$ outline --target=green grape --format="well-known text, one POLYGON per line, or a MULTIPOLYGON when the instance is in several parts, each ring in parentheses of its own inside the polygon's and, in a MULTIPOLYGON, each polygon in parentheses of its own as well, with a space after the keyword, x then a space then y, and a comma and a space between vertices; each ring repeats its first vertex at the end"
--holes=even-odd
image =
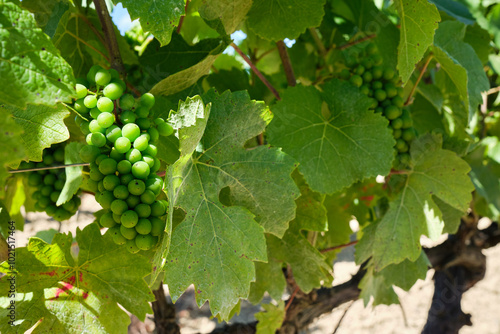
POLYGON ((162 182, 161 178, 150 178, 152 179, 147 179, 145 183, 146 187, 146 189, 150 190, 157 196, 159 195, 161 191, 163 186, 163 180, 162 182))
POLYGON ((70 213, 66 210, 63 208, 61 207, 57 209, 54 215, 54 219, 58 221, 63 221, 68 219, 71 217, 71 213, 70 213))
POLYGON ((105 209, 110 209, 112 204, 115 199, 113 192, 109 191, 104 191, 99 193, 100 195, 98 203, 105 209))
POLYGON ((153 168, 155 162, 154 158, 148 155, 143 155, 143 156, 142 160, 147 163, 151 170, 152 167, 153 168))
POLYGON ((162 216, 166 213, 166 209, 163 203, 159 201, 155 201, 151 206, 151 216, 153 216, 157 217, 162 216))
POLYGON ((368 86, 369 85, 363 84, 360 88, 360 92, 364 94, 364 95, 368 95, 369 94, 371 90, 370 89, 368 86))
POLYGON ((97 99, 95 95, 89 95, 85 97, 83 102, 86 108, 87 108, 91 109, 96 108, 97 104, 97 99))
POLYGON ((99 170, 102 174, 107 175, 112 174, 116 172, 117 163, 116 160, 109 158, 105 158, 99 165, 99 170))
POLYGON ((371 85, 373 90, 375 90, 382 89, 383 87, 383 83, 379 81, 373 81, 371 85))
POLYGON ((113 235, 113 242, 118 245, 125 245, 128 240, 120 233, 113 235))
MULTIPOLYGON (((94 181, 89 178, 87 180, 87 187, 89 191, 94 192, 94 193, 98 191, 98 182, 94 181)), ((61 180, 58 180, 54 186, 56 190, 62 190, 62 186, 60 189, 58 186, 58 182, 61 180)), ((61 181, 63 184, 64 186, 64 183, 65 182, 61 181)))
POLYGON ((95 119, 97 119, 99 115, 101 112, 97 107, 90 110, 90 116, 95 119))
POLYGON ((393 131, 393 135, 394 139, 397 139, 401 137, 402 135, 402 130, 398 128, 399 129, 394 129, 393 131))
POLYGON ((113 218, 113 216, 111 212, 106 212, 106 213, 102 215, 99 221, 102 227, 111 228, 115 226, 116 224, 116 223, 113 218))
POLYGON ((60 195, 60 191, 52 191, 50 194, 50 200, 55 203, 56 203, 60 195))
POLYGON ((389 80, 393 79, 395 75, 395 71, 389 68, 387 68, 384 70, 383 77, 385 80, 389 80))
POLYGON ((53 158, 54 156, 55 161, 60 162, 64 162, 64 148, 61 147, 54 151, 53 158))
POLYGON ((129 139, 125 137, 120 137, 115 141, 114 146, 114 148, 120 153, 128 153, 131 147, 131 143, 129 139))
POLYGON ((406 142, 402 139, 401 138, 396 140, 396 144, 395 146, 398 151, 402 149, 404 149, 405 146, 407 146, 406 142))
POLYGON ((127 204, 128 204, 129 208, 135 208, 140 202, 140 198, 137 196, 133 195, 129 195, 126 200, 127 204))
POLYGON ((399 160, 402 164, 406 164, 406 165, 410 163, 411 158, 409 154, 407 153, 403 153, 399 154, 399 160))
POLYGON ((110 142, 115 143, 117 139, 121 137, 121 128, 116 125, 112 125, 106 129, 106 137, 110 142))
POLYGON ((159 236, 164 232, 166 224, 166 222, 159 218, 155 217, 153 217, 149 218, 150 221, 152 226, 151 233, 152 236, 159 236))
POLYGON ((121 184, 120 182, 120 178, 114 174, 112 174, 104 177, 103 182, 104 188, 109 191, 113 191, 117 186, 121 184))
POLYGON ((142 161, 137 161, 139 162, 135 162, 132 166, 132 175, 137 178, 140 179, 146 179, 150 173, 150 168, 148 164, 146 162, 142 161))
POLYGON ((114 109, 114 105, 111 99, 110 99, 106 97, 100 97, 98 100, 97 104, 97 108, 102 112, 112 112, 114 109))
POLYGON ((91 179, 95 181, 101 181, 104 177, 104 175, 100 172, 98 168, 91 168, 89 174, 90 179, 91 179))
POLYGON ((101 147, 105 145, 106 143, 106 139, 105 135, 99 132, 95 133, 89 133, 91 134, 87 135, 87 142, 89 145, 93 145, 99 147, 101 147), (88 139, 89 137, 90 139, 89 141, 88 139))
POLYGON ((84 103, 84 99, 80 99, 75 101, 73 107, 77 112, 82 113, 86 113, 88 112, 88 108, 86 107, 84 103))
POLYGON ((155 143, 159 138, 159 133, 157 129, 153 127, 150 127, 147 131, 147 132, 150 136, 150 142, 155 143))
POLYGON ((39 212, 43 211, 43 208, 41 207, 39 202, 36 202, 34 205, 34 207, 35 211, 39 212))
POLYGON ((131 228, 135 227, 138 222, 138 215, 135 211, 131 210, 128 210, 124 212, 121 217, 121 225, 127 228, 131 228))
POLYGON ((169 136, 173 134, 174 130, 172 126, 164 121, 163 119, 159 118, 158 117, 155 121, 156 126, 157 124, 157 129, 160 135, 163 136, 169 136))
POLYGON ((84 85, 77 83, 75 86, 77 96, 76 97, 78 100, 83 98, 87 96, 87 87, 84 86, 84 85))
POLYGON ((105 192, 105 189, 103 184, 103 180, 101 179, 102 180, 98 181, 98 192, 100 193, 105 192))
POLYGON ((49 205, 45 208, 45 212, 48 213, 46 214, 52 217, 53 216, 54 216, 57 210, 57 206, 53 205, 49 205))
POLYGON ((369 43, 365 48, 366 53, 369 55, 373 55, 379 52, 376 45, 372 43, 369 43))
POLYGON ((98 121, 94 119, 89 124, 89 129, 91 132, 92 133, 97 133, 97 132, 105 134, 106 129, 101 127, 98 122, 98 121))
POLYGON ((115 118, 114 114, 109 112, 102 112, 98 117, 97 119, 98 123, 102 128, 106 129, 113 125, 115 118))
POLYGON ((415 138, 415 133, 413 128, 407 128, 402 131, 402 138, 407 142, 409 142, 415 138))
POLYGON ((397 96, 398 92, 396 86, 392 83, 387 83, 384 88, 387 94, 387 97, 392 99, 393 98, 396 96, 397 96))
POLYGON ((122 136, 126 137, 127 138, 132 142, 140 136, 141 132, 139 126, 135 124, 130 123, 125 125, 124 125, 122 129, 122 136))
POLYGON ((151 190, 147 189, 140 195, 140 199, 142 203, 149 204, 149 205, 153 203, 156 199, 156 196, 151 190))
POLYGON ((108 98, 112 100, 115 100, 121 97, 124 91, 120 85, 114 82, 113 82, 109 84, 103 89, 103 95, 108 98))
POLYGON ((100 86, 104 86, 108 84, 111 80, 111 75, 108 71, 103 69, 99 69, 96 73, 95 76, 95 80, 96 84, 100 86))
POLYGON ((120 115, 120 119, 124 124, 135 123, 137 117, 135 113, 131 111, 125 111, 120 115))
POLYGON ((362 76, 365 71, 365 70, 364 66, 360 65, 359 65, 354 69, 354 73, 357 75, 362 76))
POLYGON ((128 110, 132 109, 135 103, 135 100, 131 94, 126 94, 122 96, 119 101, 120 108, 124 110, 128 110))
POLYGON ((133 175, 131 174, 120 175, 121 184, 123 185, 127 185, 135 179, 133 175))
POLYGON ((43 179, 43 183, 46 185, 54 185, 56 181, 57 180, 55 175, 53 174, 47 174, 43 179))
POLYGON ((403 124, 403 122, 401 118, 397 118, 391 121, 391 127, 394 129, 401 129, 401 128, 403 124))
MULTIPOLYGON (((38 162, 35 167, 38 168, 43 168, 47 166, 42 162, 38 162)), ((48 173, 48 171, 46 170, 39 170, 36 172, 42 175, 44 175, 48 173)))
POLYGON ((138 221, 137 225, 135 227, 136 231, 140 234, 145 235, 150 233, 152 228, 152 225, 149 219, 144 218, 140 218, 138 221))
POLYGON ((110 206, 111 211, 116 214, 118 215, 122 215, 128 208, 128 206, 126 202, 122 200, 118 199, 114 199, 116 200, 113 200, 110 206))
POLYGON ((412 127, 413 123, 411 116, 408 110, 403 110, 403 112, 401 118, 403 121, 403 123, 402 128, 406 129, 412 127))
POLYGON ((392 103, 393 104, 399 108, 403 108, 404 104, 404 99, 399 96, 397 96, 391 99, 392 103))
POLYGON ((151 206, 147 204, 143 203, 141 203, 137 205, 136 206, 134 209, 137 214, 140 218, 146 218, 150 216, 152 211, 151 206))
POLYGON ((77 207, 76 206, 76 201, 75 203, 74 198, 72 198, 72 199, 62 205, 62 207, 66 210, 70 212, 72 212, 76 211, 77 207))
POLYGON ((121 235, 120 230, 120 226, 117 225, 113 227, 108 229, 106 233, 107 234, 111 235, 114 239, 114 236, 119 235, 121 235))
POLYGON ((127 186, 123 185, 119 185, 113 190, 113 194, 115 197, 115 198, 124 200, 129 196, 129 192, 127 186))
POLYGON ((385 91, 381 89, 376 89, 374 93, 374 97, 379 101, 381 102, 385 100, 387 96, 386 92, 385 91))
POLYGON ((41 197, 41 192, 38 190, 36 191, 32 194, 32 198, 35 200, 39 200, 41 197))
POLYGON ((134 148, 140 150, 138 151, 143 151, 147 149, 148 147, 148 140, 146 136, 145 135, 141 135, 134 141, 133 146, 134 148))
POLYGON ((128 183, 128 191, 133 195, 139 196, 145 191, 146 187, 144 181, 135 179, 135 180, 132 181, 128 183))
POLYGON ((365 72, 363 75, 363 82, 369 83, 370 82, 373 80, 373 76, 371 72, 365 72))
POLYGON ((135 254, 133 253, 138 253, 140 250, 137 246, 135 242, 135 239, 130 239, 132 240, 127 240, 126 244, 125 245, 126 248, 130 253, 135 254))
POLYGON ((140 105, 148 109, 148 110, 152 108, 154 106, 155 102, 155 98, 153 94, 149 93, 146 93, 142 95, 140 99, 140 105))
POLYGON ((40 206, 42 209, 46 209, 48 205, 52 202, 48 197, 42 197, 38 202, 40 206))
POLYGON ((100 153, 100 151, 98 147, 90 145, 86 146, 84 146, 80 151, 80 156, 83 161, 87 163, 94 162, 97 157, 100 153))
MULTIPOLYGON (((120 227, 120 232, 126 239, 130 240, 134 239, 137 234, 135 228, 127 228, 125 225, 124 227, 123 222, 120 227)), ((122 217, 123 219, 123 216, 122 217)))
POLYGON ((135 239, 135 242, 138 248, 142 250, 147 250, 151 249, 154 245, 155 244, 153 236, 152 236, 148 234, 146 235, 137 235, 135 239))
POLYGON ((124 91, 128 88, 127 87, 124 81, 120 79, 115 79, 111 80, 111 84, 112 83, 119 85, 122 89, 122 91, 124 91))
POLYGON ((373 63, 377 66, 382 64, 383 63, 383 59, 380 54, 376 54, 372 56, 373 63))
POLYGON ((131 172, 131 170, 132 164, 127 160, 122 160, 118 162, 117 167, 117 171, 121 174, 127 174, 131 172))
MULTIPOLYGON (((350 79, 350 82, 355 86, 360 88, 363 83, 363 79, 358 75, 353 75, 350 79)), ((160 134, 161 134, 160 128, 159 130, 160 134)))
POLYGON ((140 118, 143 118, 148 117, 149 113, 149 109, 145 107, 140 107, 135 110, 135 114, 140 118))
POLYGON ((104 159, 108 158, 109 157, 105 154, 100 154, 95 160, 96 165, 98 166, 104 159))
POLYGON ((149 144, 147 148, 143 151, 143 153, 151 156, 154 157, 157 155, 157 146, 153 144, 149 144))
POLYGON ((42 184, 42 175, 41 175, 38 173, 31 173, 28 177, 28 184, 33 187, 35 187, 41 184, 42 184))
POLYGON ((114 213, 112 213, 114 221, 118 224, 121 224, 121 215, 118 215, 114 213))
POLYGON ((377 80, 381 78, 382 78, 383 74, 383 68, 379 66, 376 66, 372 68, 372 74, 373 80, 377 80))
POLYGON ((154 164, 152 168, 151 169, 151 173, 155 173, 160 169, 161 165, 161 163, 159 159, 155 158, 154 159, 154 164))
POLYGON ((389 120, 393 120, 399 117, 402 113, 401 109, 396 106, 392 105, 390 105, 384 109, 384 114, 389 120))
MULTIPOLYGON (((368 70, 372 68, 374 64, 373 60, 370 58, 365 58, 362 62, 362 66, 366 69, 364 70, 368 70)), ((370 72, 365 71, 363 75, 370 72)))
POLYGON ((142 157, 142 155, 140 151, 134 148, 128 151, 125 156, 126 156, 127 160, 131 162, 133 164, 139 161, 141 161, 142 157))
MULTIPOLYGON (((403 146, 402 144, 402 147, 397 147, 398 152, 403 153, 408 152, 409 148, 408 144, 405 141, 403 146)), ((399 138, 398 140, 400 140, 399 138)))
POLYGON ((102 69, 102 67, 98 65, 93 65, 90 69, 87 75, 87 79, 90 84, 94 84, 96 83, 95 78, 97 72, 102 69))
POLYGON ((62 180, 59 179, 55 181, 54 186, 55 189, 60 191, 61 190, 63 189, 65 182, 62 180))

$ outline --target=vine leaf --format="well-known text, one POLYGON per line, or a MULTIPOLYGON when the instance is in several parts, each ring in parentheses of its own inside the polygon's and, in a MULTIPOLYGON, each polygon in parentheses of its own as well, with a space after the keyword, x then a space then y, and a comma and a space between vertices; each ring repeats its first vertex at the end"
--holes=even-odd
POLYGON ((52 38, 56 30, 60 20, 63 14, 70 8, 68 0, 22 0, 21 7, 28 10, 33 13, 38 25, 48 36, 52 38))
POLYGON ((32 14, 12 3, 0 0, 0 41, 3 46, 0 58, 0 76, 2 80, 0 86, 0 101, 21 108, 26 108, 27 103, 54 106, 58 101, 70 102, 75 93, 73 86, 75 81, 71 67, 61 56, 48 37, 37 27, 36 22, 32 14))
POLYGON ((285 307, 283 301, 280 301, 277 306, 270 304, 263 304, 261 305, 265 312, 260 312, 254 315, 258 322, 257 327, 257 332, 260 334, 274 334, 281 327, 286 315, 285 307))
POLYGON ((406 259, 414 261, 421 255, 420 235, 426 235, 433 239, 437 238, 444 229, 443 215, 434 198, 438 198, 447 205, 463 212, 467 209, 471 199, 471 193, 474 188, 468 174, 470 168, 466 162, 461 159, 453 152, 442 149, 441 136, 426 135, 413 142, 410 152, 413 166, 402 181, 404 185, 400 192, 390 203, 388 210, 379 223, 369 226, 371 232, 365 232, 357 246, 356 259, 357 263, 362 263, 372 256, 375 270, 379 271, 390 264, 399 263, 406 259))
MULTIPOLYGON (((57 201, 56 205, 59 206, 65 203, 73 197, 79 189, 83 179, 82 174, 83 166, 73 166, 71 167, 66 167, 65 170, 66 176, 66 180, 63 188, 57 201)), ((80 163, 84 162, 81 159, 79 154, 80 150, 85 144, 83 143, 72 142, 65 146, 65 165, 71 164, 80 163)))
POLYGON ((205 20, 208 21, 220 20, 225 35, 231 35, 246 16, 252 5, 252 0, 213 0, 206 2, 198 9, 201 17, 205 20))
POLYGON ((463 41, 466 33, 466 25, 460 22, 454 21, 447 21, 441 23, 436 33, 434 45, 436 46, 435 51, 435 57, 456 87, 465 104, 465 106, 469 113, 469 120, 474 114, 474 112, 482 101, 482 97, 481 92, 488 90, 489 86, 489 82, 480 60, 472 47, 463 41))
MULTIPOLYGON (((265 109, 263 103, 250 100, 247 92, 217 94, 212 90, 203 96, 203 102, 211 105, 209 121, 198 118, 195 126, 179 129, 181 158, 168 169, 168 193, 171 204, 170 210, 172 219, 172 207, 180 208, 186 212, 185 219, 173 228, 170 250, 165 264, 166 280, 174 301, 178 298, 190 284, 194 284, 197 302, 200 306, 209 299, 212 313, 226 319, 240 298, 247 298, 251 281, 255 280, 255 271, 253 261, 267 261, 264 230, 282 236, 295 212, 294 201, 299 192, 290 176, 295 166, 294 161, 279 150, 263 146, 249 150, 244 149, 245 142, 263 131, 265 123, 261 116, 265 109), (229 189, 232 206, 228 206, 224 197, 221 193, 224 188, 229 189)), ((192 109, 195 114, 200 112, 196 109, 192 109)))
POLYGON ((180 35, 173 34, 171 43, 161 48, 158 42, 152 41, 140 58, 140 62, 144 65, 144 69, 147 74, 143 82, 144 87, 149 90, 153 95, 172 95, 188 88, 197 82, 200 77, 208 74, 211 67, 215 60, 226 48, 227 44, 220 39, 209 39, 203 40, 193 46, 188 45, 180 35))
POLYGON ((59 104, 54 108, 38 105, 28 105, 25 110, 6 105, 0 108, 1 113, 8 113, 12 114, 15 122, 25 131, 20 142, 24 144, 24 150, 26 153, 28 160, 35 161, 42 161, 43 149, 51 146, 52 144, 62 142, 69 138, 69 132, 64 123, 64 119, 69 115, 69 111, 63 106, 59 104))
POLYGON ((113 0, 114 5, 121 2, 128 11, 132 20, 139 19, 141 25, 144 31, 151 32, 160 42, 162 46, 166 45, 170 42, 172 33, 174 29, 178 24, 181 16, 185 14, 184 4, 184 0, 170 0, 166 1, 146 0, 136 1, 138 0, 113 0))
POLYGON ((370 106, 370 100, 349 83, 333 80, 322 87, 322 93, 313 87, 298 86, 287 89, 282 95, 282 99, 273 107, 274 118, 267 129, 270 143, 283 149, 300 163, 299 169, 312 189, 321 193, 334 193, 362 179, 374 176, 388 174, 392 165, 394 140, 388 128, 387 120, 380 115, 368 110, 370 106), (330 116, 326 119, 321 112, 325 101, 329 108, 330 116))
POLYGON ((307 1, 293 0, 275 0, 271 1, 263 0, 254 0, 253 5, 249 12, 247 21, 249 28, 261 37, 268 40, 277 41, 287 38, 292 39, 298 38, 307 28, 319 26, 324 15, 324 10, 325 0, 311 0, 307 1))
POLYGON ((369 266, 365 274, 359 284, 359 288, 361 289, 360 298, 363 300, 365 307, 367 306, 373 296, 373 306, 384 304, 388 305, 395 304, 399 304, 399 299, 392 286, 392 285, 387 282, 385 277, 380 273, 375 272, 373 266, 369 266))
MULTIPOLYGON (((110 235, 101 236, 97 224, 90 224, 83 230, 77 230, 76 238, 79 249, 78 257, 74 259, 71 254, 72 234, 57 234, 50 245, 40 239, 31 238, 27 247, 17 249, 17 260, 14 269, 5 261, 0 266, 0 271, 7 274, 0 279, 0 290, 3 296, 7 296, 10 284, 8 280, 14 274, 16 279, 16 323, 12 327, 4 320, 0 325, 1 333, 17 333, 26 331, 42 319, 40 330, 57 329, 58 333, 88 331, 103 333, 125 332, 129 321, 128 315, 119 307, 117 303, 143 320, 146 314, 152 312, 149 302, 155 299, 143 278, 149 273, 150 266, 146 258, 141 255, 129 253, 124 246, 119 246, 114 243, 110 235), (69 316, 80 313, 79 317, 69 316)), ((9 310, 5 308, 11 301, 6 297, 0 297, 0 302, 4 308, 0 310, 0 315, 6 319, 9 310)))
POLYGON ((6 168, 10 164, 17 165, 25 156, 25 148, 22 141, 23 128, 15 122, 11 114, 0 108, 0 141, 2 144, 2 148, 0 151, 0 197, 3 197, 5 190, 5 181, 9 175, 6 168))
POLYGON ((441 19, 438 11, 435 5, 425 1, 397 0, 394 2, 401 19, 400 42, 398 49, 398 63, 397 67, 403 82, 406 83, 415 69, 415 65, 421 60, 425 52, 433 42, 435 30, 437 29, 438 23, 441 19))

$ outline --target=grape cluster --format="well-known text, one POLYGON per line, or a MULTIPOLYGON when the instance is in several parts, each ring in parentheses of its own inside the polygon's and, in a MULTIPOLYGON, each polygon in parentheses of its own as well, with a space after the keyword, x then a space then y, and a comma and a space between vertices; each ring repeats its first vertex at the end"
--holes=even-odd
POLYGON ((398 77, 393 69, 382 66, 383 61, 375 44, 369 43, 361 52, 357 58, 350 58, 346 64, 349 69, 343 69, 340 74, 341 78, 348 80, 354 85, 360 89, 360 91, 372 99, 372 108, 375 112, 383 114, 390 122, 389 126, 392 130, 396 143, 395 148, 397 152, 397 160, 395 164, 397 167, 408 164, 410 160, 409 152, 409 146, 415 135, 415 131, 412 126, 413 122, 409 111, 404 108, 403 91, 398 77))
MULTIPOLYGON (((55 205, 58 199, 64 186, 66 179, 65 168, 40 170, 29 172, 28 177, 28 185, 37 189, 32 196, 35 202, 34 206, 36 211, 44 211, 50 216, 59 221, 63 221, 68 219, 74 215, 78 209, 81 203, 79 196, 74 196, 65 203, 60 206, 55 205)), ((20 169, 39 168, 64 164, 64 146, 60 145, 55 145, 44 150, 42 162, 24 162, 20 165, 20 169)))
POLYGON ((81 149, 80 154, 83 161, 90 163, 88 184, 88 188, 95 193, 96 200, 104 210, 98 222, 104 227, 109 228, 108 233, 112 233, 114 242, 118 244, 125 244, 128 250, 134 253, 152 248, 158 241, 158 237, 165 229, 165 216, 168 203, 164 200, 157 200, 163 188, 163 180, 155 174, 160 169, 160 160, 156 158, 157 150, 156 143, 160 135, 169 137, 173 132, 173 128, 161 118, 151 119, 155 97, 147 92, 137 102, 131 94, 124 94, 126 87, 116 71, 104 69, 94 65, 89 72, 86 83, 82 81, 76 85, 77 99, 74 104, 74 109, 89 119, 90 122, 80 120, 79 124, 88 144, 81 149))

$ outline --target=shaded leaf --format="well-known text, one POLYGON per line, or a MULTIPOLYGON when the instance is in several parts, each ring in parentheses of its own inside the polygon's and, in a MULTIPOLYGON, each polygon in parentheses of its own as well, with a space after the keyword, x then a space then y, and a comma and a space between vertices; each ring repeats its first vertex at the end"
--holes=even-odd
MULTIPOLYGON (((57 207, 65 203, 70 200, 80 187, 82 183, 82 174, 83 166, 74 166, 72 167, 66 167, 65 170, 66 176, 66 180, 63 188, 56 203, 57 207)), ((83 143, 72 142, 65 146, 65 160, 64 162, 66 165, 71 164, 82 163, 82 161, 79 154, 80 150, 85 144, 83 143)))
POLYGON ((262 334, 274 334, 281 327, 283 322, 285 318, 286 313, 283 301, 280 301, 277 306, 270 304, 264 304, 260 305, 264 308, 264 312, 260 312, 254 315, 258 322, 257 327, 257 333, 262 334))

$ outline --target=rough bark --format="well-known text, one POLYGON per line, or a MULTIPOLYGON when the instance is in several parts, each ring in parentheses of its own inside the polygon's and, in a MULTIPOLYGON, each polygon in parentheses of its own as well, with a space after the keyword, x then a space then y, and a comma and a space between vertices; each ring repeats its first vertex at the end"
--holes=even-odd
POLYGON ((156 334, 180 334, 180 329, 176 321, 176 312, 175 307, 172 303, 167 301, 163 287, 161 283, 159 289, 153 290, 156 300, 152 303, 152 307, 154 312, 154 318, 156 329, 156 334))

